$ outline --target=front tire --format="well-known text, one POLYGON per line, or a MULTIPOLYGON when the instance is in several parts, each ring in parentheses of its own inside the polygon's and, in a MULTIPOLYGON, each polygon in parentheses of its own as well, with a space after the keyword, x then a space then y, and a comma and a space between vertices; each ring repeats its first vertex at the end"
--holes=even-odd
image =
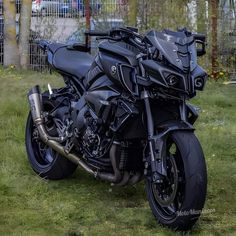
POLYGON ((147 178, 146 183, 146 191, 150 207, 155 217, 159 223, 175 230, 181 230, 185 231, 190 229, 198 219, 204 206, 207 187, 207 174, 204 156, 201 146, 195 135, 191 132, 181 131, 176 131, 169 135, 166 146, 167 170, 168 181, 161 184, 152 183, 151 178, 147 178))
MULTIPOLYGON (((41 141, 37 133, 37 129, 34 124, 32 118, 31 113, 29 113, 26 126, 25 136, 26 150, 28 155, 28 159, 33 170, 41 177, 46 179, 50 179, 54 180, 63 179, 69 176, 76 170, 77 166, 53 150, 48 146, 41 141)), ((54 104, 50 101, 49 101, 48 97, 44 95, 43 100, 44 110, 48 112, 54 108, 56 104, 54 104)), ((58 135, 52 121, 47 121, 49 122, 46 128, 50 135, 54 136, 58 135)))

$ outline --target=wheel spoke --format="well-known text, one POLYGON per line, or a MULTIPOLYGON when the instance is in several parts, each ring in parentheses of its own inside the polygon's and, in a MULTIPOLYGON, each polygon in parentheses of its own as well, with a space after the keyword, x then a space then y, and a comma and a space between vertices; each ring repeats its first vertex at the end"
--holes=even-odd
POLYGON ((174 203, 171 203, 167 208, 170 212, 175 213, 176 213, 176 208, 174 203))
POLYGON ((53 161, 52 152, 49 148, 48 148, 45 153, 45 157, 44 155, 46 161, 50 163, 53 161))

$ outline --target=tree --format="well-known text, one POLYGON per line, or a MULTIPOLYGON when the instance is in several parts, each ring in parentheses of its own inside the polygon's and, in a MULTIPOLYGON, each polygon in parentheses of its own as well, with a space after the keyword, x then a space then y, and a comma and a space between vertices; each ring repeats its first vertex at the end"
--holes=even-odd
POLYGON ((29 64, 29 40, 30 34, 31 18, 32 0, 22 0, 21 3, 21 7, 20 26, 19 44, 20 58, 20 64, 22 68, 27 69, 27 68, 29 64))
POLYGON ((4 58, 4 66, 15 65, 15 66, 19 66, 19 52, 17 43, 16 38, 16 26, 15 22, 16 18, 16 10, 15 1, 4 0, 3 2, 4 10, 4 58))
POLYGON ((212 14, 211 18, 212 32, 212 59, 211 57, 212 73, 214 79, 218 78, 217 77, 218 63, 218 47, 217 42, 218 42, 217 38, 218 34, 217 35, 218 27, 218 16, 219 4, 218 0, 211 0, 211 8, 212 14))
POLYGON ((137 25, 137 18, 138 4, 138 0, 130 0, 129 3, 129 14, 128 21, 130 26, 136 27, 137 25))
POLYGON ((206 1, 198 0, 196 0, 197 8, 197 32, 200 33, 205 33, 206 35, 207 31, 207 10, 209 10, 205 8, 207 8, 206 1))

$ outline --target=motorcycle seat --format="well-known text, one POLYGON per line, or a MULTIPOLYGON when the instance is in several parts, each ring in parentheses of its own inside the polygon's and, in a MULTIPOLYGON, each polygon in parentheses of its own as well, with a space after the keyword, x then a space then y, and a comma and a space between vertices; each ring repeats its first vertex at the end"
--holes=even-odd
POLYGON ((84 77, 86 73, 87 73, 94 59, 90 54, 76 50, 72 50, 68 48, 68 45, 64 44, 65 45, 61 44, 54 43, 56 44, 51 44, 48 49, 53 53, 52 66, 56 69, 67 74, 73 75, 79 78, 80 78, 84 77))

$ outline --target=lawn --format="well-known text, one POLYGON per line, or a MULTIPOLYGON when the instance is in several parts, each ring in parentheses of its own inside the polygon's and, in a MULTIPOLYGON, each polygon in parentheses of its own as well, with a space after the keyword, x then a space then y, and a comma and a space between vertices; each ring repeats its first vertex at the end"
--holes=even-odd
MULTIPOLYGON (((45 89, 48 82, 55 86, 60 86, 61 81, 57 75, 40 74, 33 72, 22 72, 11 69, 4 70, 0 68, 0 235, 51 235, 170 235, 182 235, 157 225, 146 200, 143 182, 135 186, 122 187, 112 186, 107 183, 96 181, 79 168, 71 178, 61 181, 48 181, 40 179, 31 169, 27 160, 24 142, 24 133, 26 117, 28 112, 28 107, 26 95, 29 88, 38 83, 45 89)), ((220 83, 209 82, 205 91, 199 94, 198 98, 191 102, 201 107, 200 117, 196 124, 196 133, 202 144, 206 156, 208 171, 208 191, 205 209, 200 219, 193 229, 189 234, 196 235, 236 235, 236 229, 236 91, 236 85, 227 86, 220 83)))

